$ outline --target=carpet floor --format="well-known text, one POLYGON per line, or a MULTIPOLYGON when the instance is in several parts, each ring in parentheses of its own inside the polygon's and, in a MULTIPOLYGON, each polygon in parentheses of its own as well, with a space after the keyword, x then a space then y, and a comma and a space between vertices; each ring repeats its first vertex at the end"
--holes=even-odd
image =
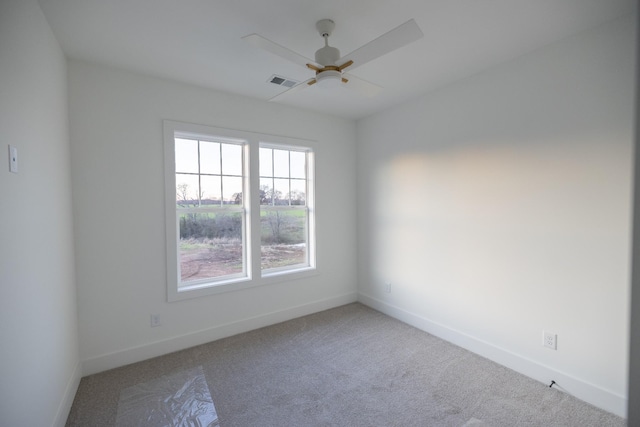
MULTIPOLYGON (((131 389, 149 389, 148 385, 192 375, 204 392, 190 399, 210 412, 207 425, 224 427, 281 426, 464 426, 626 426, 625 420, 594 407, 575 398, 362 305, 355 303, 289 321, 87 377, 82 378, 66 426, 158 426, 163 425, 202 426, 193 414, 165 422, 160 420, 157 407, 153 416, 140 411, 138 421, 123 415, 123 406, 136 406, 131 389)), ((178 389, 169 400, 177 407, 188 405, 177 397, 188 395, 187 386, 178 389)), ((139 405, 147 405, 141 398, 139 405)), ((168 421, 173 414, 165 414, 168 421)))

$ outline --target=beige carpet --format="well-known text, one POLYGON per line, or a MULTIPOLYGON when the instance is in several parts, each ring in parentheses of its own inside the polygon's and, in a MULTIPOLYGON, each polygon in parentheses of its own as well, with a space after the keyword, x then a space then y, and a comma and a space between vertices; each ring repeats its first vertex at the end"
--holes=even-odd
MULTIPOLYGON (((191 370, 203 373, 221 427, 282 426, 592 426, 625 426, 625 420, 591 406, 572 397, 359 304, 351 304, 103 373, 83 378, 66 426, 115 426, 117 418, 120 425, 147 425, 130 420, 122 424, 122 417, 118 418, 119 407, 127 396, 125 391, 142 384, 156 384, 160 378, 191 370)), ((183 417, 181 426, 198 425, 183 417)))

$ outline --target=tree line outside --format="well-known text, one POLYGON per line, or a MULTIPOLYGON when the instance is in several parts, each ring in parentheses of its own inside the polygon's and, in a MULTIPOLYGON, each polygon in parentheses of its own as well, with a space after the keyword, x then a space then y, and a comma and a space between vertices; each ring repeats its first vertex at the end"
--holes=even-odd
MULTIPOLYGON (((180 239, 187 239, 240 238, 242 231, 242 217, 236 213, 216 212, 218 213, 186 213, 180 214, 180 239)), ((267 210, 261 210, 263 242, 279 244, 283 243, 294 244, 305 242, 304 229, 300 230, 300 218, 304 219, 301 211, 293 211, 267 210)), ((305 206, 305 195, 301 192, 292 192, 283 198, 281 192, 273 190, 264 185, 260 189, 260 206, 305 206)), ((188 200, 188 184, 178 184, 177 198, 178 207, 214 206, 220 204, 219 200, 204 199, 201 194, 200 200, 188 200)), ((232 198, 233 202, 222 203, 228 205, 240 205, 242 201, 242 193, 235 193, 232 198)))

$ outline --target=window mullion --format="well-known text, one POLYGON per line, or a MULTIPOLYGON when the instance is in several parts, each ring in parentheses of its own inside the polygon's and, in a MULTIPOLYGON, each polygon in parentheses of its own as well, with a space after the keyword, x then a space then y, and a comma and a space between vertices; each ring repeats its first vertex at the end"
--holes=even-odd
POLYGON ((271 163, 271 190, 270 205, 274 205, 275 203, 275 152, 272 148, 271 150, 271 158, 272 156, 271 163))
POLYGON ((261 211, 259 191, 260 185, 259 160, 259 141, 250 140, 248 146, 248 162, 248 184, 245 190, 248 195, 248 202, 245 206, 248 211, 249 225, 248 229, 249 231, 247 240, 248 248, 247 255, 249 259, 248 269, 250 273, 250 277, 257 281, 261 276, 261 211))
POLYGON ((202 194, 201 163, 200 142, 198 139, 197 144, 198 166, 198 192, 197 196, 198 200, 198 206, 201 207, 202 205, 202 200, 201 202, 202 194))
POLYGON ((288 205, 292 207, 291 194, 291 167, 291 151, 289 151, 288 154, 288 205))
POLYGON ((223 167, 222 148, 222 143, 220 143, 219 146, 219 153, 220 173, 220 205, 222 206, 224 205, 223 201, 224 193, 223 176, 223 172, 222 165, 223 167))

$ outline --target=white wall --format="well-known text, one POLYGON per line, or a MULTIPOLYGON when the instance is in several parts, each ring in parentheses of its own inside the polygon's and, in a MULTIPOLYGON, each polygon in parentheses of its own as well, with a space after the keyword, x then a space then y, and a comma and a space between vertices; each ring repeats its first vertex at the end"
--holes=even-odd
POLYGON ((634 23, 630 16, 547 47, 397 107, 358 122, 359 291, 364 302, 549 384, 554 379, 564 390, 622 416, 626 410, 629 322, 629 292, 634 72, 634 23), (558 333, 558 351, 552 351, 542 346, 542 330, 558 333), (391 282, 391 293, 385 292, 384 283, 391 282))
POLYGON ((80 379, 75 284, 68 122, 66 60, 35 0, 0 1, 0 326, 0 426, 28 425, 33 426, 64 425, 80 379), (19 149, 19 174, 8 173, 8 147, 9 143, 19 149))
POLYGON ((634 162, 635 166, 634 171, 633 231, 632 264, 632 296, 630 304, 631 310, 630 335, 630 350, 628 412, 628 426, 640 425, 640 167, 640 134, 639 130, 640 122, 640 89, 639 85, 640 79, 640 68, 637 63, 640 50, 640 35, 637 30, 640 17, 636 10, 635 20, 636 24, 635 40, 636 44, 636 64, 635 77, 636 81, 635 100, 635 109, 634 162))
POLYGON ((355 123, 268 103, 70 60, 69 69, 72 164, 81 355, 84 374, 96 372, 356 300, 355 123), (317 260, 319 275, 245 290, 171 303, 167 303, 164 211, 163 144, 162 119, 314 140, 319 144, 316 152, 317 260), (150 328, 150 313, 160 314, 163 326, 150 328))

